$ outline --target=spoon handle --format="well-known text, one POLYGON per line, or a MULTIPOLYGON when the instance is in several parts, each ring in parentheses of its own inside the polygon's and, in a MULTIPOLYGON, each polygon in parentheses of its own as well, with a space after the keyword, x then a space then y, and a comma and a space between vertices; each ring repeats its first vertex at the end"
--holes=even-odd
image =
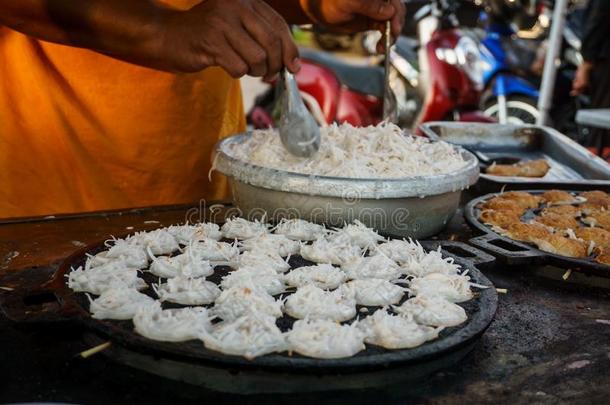
POLYGON ((385 69, 385 74, 383 108, 383 117, 384 121, 393 123, 397 122, 396 100, 390 84, 390 49, 392 44, 391 41, 391 22, 389 19, 386 23, 384 36, 385 42, 385 61, 384 65, 385 69))

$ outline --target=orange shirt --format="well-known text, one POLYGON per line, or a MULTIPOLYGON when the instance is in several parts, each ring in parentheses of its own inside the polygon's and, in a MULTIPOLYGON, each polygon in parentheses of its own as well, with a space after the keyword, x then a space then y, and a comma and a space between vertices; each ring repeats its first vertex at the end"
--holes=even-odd
MULTIPOLYGON (((208 178, 213 147, 220 138, 243 131, 245 124, 239 83, 219 68, 210 68, 195 74, 171 74, 137 66, 90 51, 39 41, 0 26, 0 217, 30 216, 166 204, 183 203, 226 197, 226 185, 218 173, 210 184, 208 178)), ((170 0, 176 5, 197 2, 186 0, 170 0)))

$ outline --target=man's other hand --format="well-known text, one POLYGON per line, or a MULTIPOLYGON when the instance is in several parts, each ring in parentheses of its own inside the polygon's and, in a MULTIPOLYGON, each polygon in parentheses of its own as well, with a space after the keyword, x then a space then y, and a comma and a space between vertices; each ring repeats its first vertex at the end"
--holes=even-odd
POLYGON ((404 22, 406 11, 405 7, 401 0, 391 0, 387 2, 384 0, 299 0, 303 9, 309 16, 315 22, 338 31, 345 32, 354 32, 363 31, 371 29, 379 29, 383 31, 385 21, 391 20, 391 28, 392 36, 396 38, 400 35, 404 22))

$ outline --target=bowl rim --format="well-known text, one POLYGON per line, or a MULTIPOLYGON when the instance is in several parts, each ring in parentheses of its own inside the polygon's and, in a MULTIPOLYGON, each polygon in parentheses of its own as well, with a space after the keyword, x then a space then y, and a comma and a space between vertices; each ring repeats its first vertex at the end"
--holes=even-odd
POLYGON ((226 176, 251 185, 273 190, 299 193, 304 194, 330 196, 343 196, 356 192, 363 198, 385 198, 420 197, 458 191, 469 187, 477 182, 479 175, 479 162, 475 155, 458 145, 450 145, 462 155, 466 162, 464 166, 453 172, 435 175, 394 178, 354 178, 306 174, 282 170, 250 163, 237 158, 230 152, 230 146, 245 141, 252 131, 248 131, 225 138, 219 141, 214 150, 213 163, 213 170, 219 171, 226 176))

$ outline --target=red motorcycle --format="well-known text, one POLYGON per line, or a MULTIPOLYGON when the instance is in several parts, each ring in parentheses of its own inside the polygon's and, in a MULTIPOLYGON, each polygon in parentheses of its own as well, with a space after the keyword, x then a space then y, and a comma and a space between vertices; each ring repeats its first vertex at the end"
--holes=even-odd
MULTIPOLYGON (((391 86, 396 95, 400 127, 416 129, 420 123, 441 120, 488 122, 493 121, 478 110, 483 80, 480 64, 479 46, 475 40, 458 29, 458 23, 455 12, 460 2, 447 0, 434 0, 428 5, 420 9, 416 15, 418 30, 418 40, 400 37, 390 53, 390 76, 391 86)), ((302 70, 295 76, 304 101, 320 125, 347 122, 356 126, 374 125, 382 121, 382 109, 384 74, 381 59, 379 65, 367 66, 351 64, 324 52, 301 49, 302 70)), ((276 87, 273 83, 271 88, 256 100, 255 105, 248 115, 249 122, 256 128, 273 127, 278 116, 277 105, 278 96, 276 87)), ((370 40, 364 39, 365 48, 374 48, 375 36, 371 34, 370 40)))

